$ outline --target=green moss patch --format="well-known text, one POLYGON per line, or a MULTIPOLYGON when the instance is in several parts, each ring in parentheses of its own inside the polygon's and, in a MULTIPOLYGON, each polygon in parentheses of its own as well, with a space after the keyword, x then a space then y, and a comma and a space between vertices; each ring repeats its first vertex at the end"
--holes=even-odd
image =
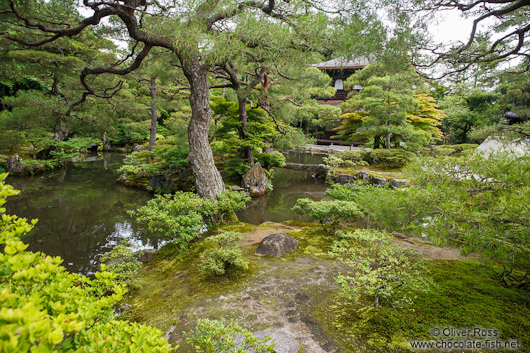
POLYGON ((172 330, 171 340, 178 344, 182 339, 182 331, 191 331, 198 318, 225 319, 233 319, 251 330, 270 329, 284 329, 300 333, 298 339, 311 351, 317 351, 321 346, 337 347, 337 343, 324 334, 325 323, 318 321, 312 313, 314 307, 326 302, 329 295, 337 291, 333 278, 333 268, 331 260, 324 258, 331 243, 328 235, 319 230, 319 226, 314 224, 301 230, 276 224, 253 226, 241 223, 211 229, 212 233, 227 230, 239 231, 251 238, 253 233, 263 234, 283 231, 288 233, 299 240, 299 249, 281 258, 254 256, 257 242, 242 245, 244 259, 249 262, 249 270, 218 277, 206 277, 200 274, 197 268, 200 253, 207 248, 208 242, 199 241, 187 252, 180 255, 174 246, 168 245, 161 249, 140 273, 140 280, 142 288, 134 292, 127 300, 131 307, 124 317, 151 325, 166 331, 172 330))
POLYGON ((500 339, 521 339, 524 351, 529 351, 526 346, 530 344, 530 296, 528 292, 502 286, 498 270, 476 261, 432 260, 427 262, 435 285, 429 292, 417 296, 414 306, 395 308, 384 306, 377 309, 371 307, 369 298, 365 303, 352 304, 347 302, 339 295, 335 297, 327 333, 336 337, 344 347, 350 347, 352 352, 362 349, 362 351, 385 352, 391 351, 402 352, 411 351, 407 341, 416 339, 429 340, 434 338, 431 334, 431 329, 448 327, 459 328, 473 328, 478 327, 496 329, 501 332, 500 339))
POLYGON ((348 302, 337 287, 333 278, 338 272, 328 254, 334 238, 323 232, 318 224, 290 222, 288 227, 276 224, 256 226, 240 223, 224 226, 211 230, 212 234, 224 230, 240 231, 248 237, 276 232, 280 229, 299 240, 298 250, 280 258, 255 256, 256 241, 242 245, 244 259, 249 262, 249 270, 218 277, 204 277, 197 271, 198 255, 208 247, 208 242, 198 241, 190 251, 179 255, 176 249, 170 245, 163 247, 141 272, 142 289, 135 292, 127 299, 132 306, 126 317, 166 330, 171 329, 170 339, 177 344, 182 341, 182 332, 191 330, 199 318, 234 320, 250 330, 283 330, 294 334, 308 352, 330 351, 345 352, 410 352, 409 339, 432 339, 431 330, 436 327, 472 328, 477 327, 499 329, 502 339, 521 339, 524 352, 530 341, 530 296, 528 292, 502 286, 498 269, 474 260, 428 260, 427 265, 434 283, 432 290, 417 295, 414 305, 396 308, 384 304, 376 309, 371 306, 372 297, 357 303, 348 302))

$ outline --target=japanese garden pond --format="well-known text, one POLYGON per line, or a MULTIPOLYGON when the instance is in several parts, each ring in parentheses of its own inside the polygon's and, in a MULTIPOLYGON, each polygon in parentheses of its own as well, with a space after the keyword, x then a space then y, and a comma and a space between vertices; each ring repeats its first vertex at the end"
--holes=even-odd
MULTIPOLYGON (((9 177, 7 182, 22 193, 9 199, 6 205, 8 213, 31 219, 40 219, 35 228, 25 239, 30 251, 41 251, 50 256, 61 256, 64 260, 63 264, 69 271, 91 274, 99 268, 99 257, 116 245, 123 239, 128 239, 136 249, 157 249, 167 241, 163 235, 151 232, 143 225, 137 223, 127 212, 145 204, 152 196, 150 192, 125 187, 115 182, 118 176, 117 169, 122 165, 123 155, 112 153, 106 153, 99 157, 95 156, 89 157, 82 162, 69 163, 62 169, 32 177, 9 177)), ((311 173, 277 168, 273 182, 274 189, 269 195, 252 201, 246 209, 238 213, 240 221, 254 224, 258 224, 268 221, 277 222, 302 219, 290 209, 298 198, 308 197, 317 200, 323 198, 326 187, 323 181, 312 177, 311 173)), ((288 162, 315 164, 322 162, 322 155, 312 155, 308 153, 290 152, 286 154, 288 162)))

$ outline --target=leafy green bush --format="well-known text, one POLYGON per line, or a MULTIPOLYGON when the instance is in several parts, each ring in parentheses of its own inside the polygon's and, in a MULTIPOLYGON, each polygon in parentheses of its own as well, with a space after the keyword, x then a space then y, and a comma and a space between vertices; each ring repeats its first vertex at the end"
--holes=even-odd
POLYGON ((413 222, 421 222, 424 217, 423 213, 418 210, 418 205, 423 205, 428 208, 434 201, 430 195, 424 191, 415 188, 411 188, 395 190, 387 187, 375 185, 349 184, 344 185, 334 184, 332 189, 326 190, 326 195, 334 199, 346 201, 353 201, 358 205, 368 220, 368 224, 374 223, 378 226, 385 229, 398 230, 408 228, 413 222))
POLYGON ((199 319, 195 331, 187 335, 186 340, 192 347, 196 353, 243 353, 247 352, 262 353, 274 353, 274 344, 266 344, 270 337, 256 338, 253 334, 236 323, 232 322, 226 322, 217 320, 199 319))
MULTIPOLYGON (((82 275, 68 272, 60 265, 63 259, 26 251, 28 245, 23 243, 20 238, 30 232, 37 220, 28 223, 26 219, 3 214, 0 220, 0 246, 2 250, 0 257, 0 352, 102 352, 107 353, 124 351, 170 353, 172 349, 159 330, 142 325, 114 319, 112 307, 123 298, 125 291, 123 286, 114 284, 115 275, 105 271, 96 273, 92 279, 82 275)), ((4 204, 6 197, 17 194, 13 187, 3 184, 8 174, 0 174, 0 214, 5 212, 4 204)))
POLYGON ((335 156, 345 161, 348 160, 357 163, 363 161, 365 161, 367 157, 367 153, 360 151, 343 151, 335 153, 335 156))
POLYGON ((202 199, 196 194, 188 192, 178 192, 173 195, 157 195, 145 205, 129 213, 136 216, 137 221, 147 223, 149 230, 154 231, 162 231, 168 236, 172 238, 174 243, 181 249, 187 249, 192 241, 198 236, 199 232, 205 228, 205 216, 208 214, 204 207, 206 200, 202 199))
POLYGON ((6 166, 7 164, 8 156, 3 154, 0 154, 0 166, 6 166))
POLYGON ((469 157, 442 157, 430 158, 424 157, 411 166, 411 174, 415 176, 412 187, 402 190, 394 190, 379 188, 365 188, 351 193, 348 199, 353 200, 362 206, 362 210, 380 227, 390 230, 408 229, 418 235, 425 236, 441 244, 459 245, 465 252, 475 251, 493 259, 506 268, 503 275, 505 281, 517 283, 523 287, 530 288, 529 278, 516 278, 511 271, 515 268, 530 273, 530 239, 528 235, 528 224, 530 224, 530 205, 527 201, 530 197, 530 157, 516 158, 505 156, 491 156, 487 159, 480 156, 469 157))
POLYGON ((214 244, 215 248, 206 250, 200 255, 201 261, 199 268, 200 272, 208 276, 215 275, 224 275, 228 270, 235 269, 246 270, 248 267, 248 263, 243 260, 241 250, 237 242, 242 238, 239 232, 225 232, 209 237, 207 241, 214 244))
POLYGON ((55 141, 55 145, 57 146, 59 150, 63 150, 68 153, 79 152, 86 152, 91 144, 98 143, 102 140, 98 138, 86 137, 74 137, 76 138, 71 138, 65 141, 55 141))
POLYGON ((26 141, 24 137, 24 133, 15 130, 11 130, 7 129, 7 130, 0 129, 0 151, 14 151, 18 147, 23 145, 26 141))
POLYGON ((247 159, 235 158, 231 158, 233 159, 229 159, 224 162, 222 171, 230 176, 235 177, 240 177, 247 173, 247 171, 251 168, 247 159))
POLYGON ((127 184, 144 187, 148 184, 153 175, 164 175, 170 177, 174 185, 173 189, 178 190, 191 190, 193 184, 193 180, 190 163, 187 158, 189 151, 187 147, 178 146, 174 144, 174 139, 169 137, 165 139, 151 151, 140 151, 131 153, 125 157, 123 166, 117 171, 122 175, 119 180, 127 184))
POLYGON ((203 199, 196 194, 188 192, 178 192, 173 195, 157 195, 145 205, 129 213, 135 216, 138 221, 146 223, 151 231, 161 231, 173 239, 173 241, 180 249, 185 250, 197 237, 200 232, 206 229, 207 225, 225 220, 227 216, 240 209, 244 208, 246 204, 250 199, 245 193, 228 190, 219 195, 217 200, 213 201, 208 199, 203 199))
POLYGON ((137 278, 137 275, 142 266, 142 264, 134 254, 127 240, 123 240, 121 244, 117 245, 110 251, 106 253, 99 259, 102 264, 107 264, 108 271, 116 275, 115 282, 123 285, 133 290, 142 288, 137 278))
POLYGON ((207 211, 212 223, 225 223, 229 221, 231 216, 237 211, 245 208, 247 203, 251 201, 251 198, 244 192, 230 190, 226 190, 226 191, 218 195, 217 200, 213 201, 208 200, 206 207, 208 207, 207 211))
POLYGON ((328 157, 324 157, 323 160, 324 164, 330 167, 352 167, 368 165, 368 163, 367 162, 363 160, 355 161, 347 159, 345 160, 341 158, 336 155, 333 155, 328 157))
POLYGON ((257 160, 261 164, 264 169, 270 169, 276 167, 284 167, 286 162, 285 156, 281 153, 276 151, 277 152, 267 153, 257 153, 255 156, 257 160))
POLYGON ((283 127, 287 130, 287 134, 280 134, 276 135, 273 139, 273 147, 278 149, 283 150, 291 148, 299 148, 309 144, 314 144, 316 139, 307 135, 300 129, 289 126, 283 127))
POLYGON ((379 305, 380 299, 384 299, 392 305, 397 305, 411 303, 416 292, 430 289, 429 281, 425 276, 425 268, 423 263, 417 259, 412 251, 396 247, 393 243, 393 237, 375 230, 360 229, 342 235, 342 239, 335 242, 332 247, 332 254, 342 265, 340 274, 334 279, 350 300, 356 302, 363 296, 369 296, 373 297, 375 308, 379 305))
MULTIPOLYGON (((332 188, 326 190, 326 196, 330 197, 337 200, 348 201, 356 201, 355 194, 363 189, 363 184, 352 183, 350 184, 333 184, 332 188)), ((376 186, 369 185, 366 187, 374 187, 376 186)))
POLYGON ((403 167, 414 160, 415 155, 411 152, 400 149, 375 149, 369 153, 367 158, 369 163, 386 167, 393 168, 398 168, 403 167))
POLYGON ((475 144, 460 144, 458 145, 436 145, 427 150, 426 154, 434 156, 453 156, 468 155, 473 153, 475 149, 479 146, 475 144))
POLYGON ((292 209, 302 215, 308 214, 317 220, 322 226, 324 230, 330 234, 334 234, 335 229, 340 226, 340 221, 351 222, 359 218, 363 215, 356 203, 348 201, 333 200, 315 201, 305 198, 303 199, 298 199, 296 204, 292 209))
POLYGON ((147 150, 143 151, 133 152, 124 158, 124 166, 117 171, 120 173, 129 173, 131 172, 137 174, 146 173, 151 175, 156 174, 163 174, 168 175, 185 169, 189 169, 190 165, 188 159, 187 159, 189 152, 188 148, 176 146, 169 142, 170 143, 157 145, 151 152, 147 150), (137 167, 133 169, 130 167, 132 166, 137 167))
POLYGON ((329 166, 332 167, 337 167, 342 166, 344 162, 345 161, 340 158, 335 156, 331 156, 327 157, 324 157, 323 160, 324 164, 329 166))

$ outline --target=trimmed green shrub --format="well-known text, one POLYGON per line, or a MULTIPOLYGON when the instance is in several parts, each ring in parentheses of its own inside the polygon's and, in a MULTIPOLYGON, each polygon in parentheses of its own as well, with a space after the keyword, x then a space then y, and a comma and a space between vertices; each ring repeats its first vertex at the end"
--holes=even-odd
POLYGON ((335 156, 341 159, 346 161, 347 160, 357 163, 366 160, 368 154, 366 152, 358 151, 342 151, 337 153, 336 152, 335 156))
MULTIPOLYGON (((179 175, 183 180, 183 184, 192 184, 191 179, 191 167, 188 159, 189 149, 185 147, 176 146, 171 138, 163 139, 164 142, 158 145, 151 151, 146 150, 144 151, 133 152, 125 157, 123 166, 117 172, 121 174, 126 174, 128 178, 133 179, 136 177, 149 177, 155 174, 172 175, 179 175)), ((178 185, 183 189, 182 185, 178 185)))
POLYGON ((426 154, 434 156, 459 156, 464 155, 471 154, 475 151, 478 146, 477 144, 460 144, 458 145, 436 145, 425 151, 426 154))
POLYGON ((367 158, 370 164, 378 165, 391 168, 398 168, 403 167, 414 160, 415 156, 414 153, 400 149, 375 149, 369 153, 367 158))
POLYGON ((221 222, 225 220, 236 211, 245 207, 250 198, 243 192, 239 192, 228 190, 219 195, 217 200, 203 199, 199 195, 188 192, 178 192, 173 195, 157 195, 145 205, 134 211, 129 211, 140 222, 145 222, 151 231, 161 231, 173 239, 173 241, 181 250, 185 250, 209 224, 221 222))
POLYGON ((331 156, 327 157, 324 157, 323 159, 323 163, 328 166, 331 167, 337 167, 342 166, 342 165, 344 162, 345 161, 340 158, 335 156, 331 156))
POLYGON ((322 226, 324 230, 330 234, 334 234, 335 230, 339 227, 341 221, 350 222, 354 221, 363 215, 356 203, 347 201, 333 200, 314 201, 306 198, 302 199, 298 199, 296 204, 292 209, 302 215, 309 215, 316 219, 322 226))
POLYGON ((369 164, 366 161, 362 160, 355 161, 347 159, 344 160, 336 155, 333 155, 328 157, 324 157, 323 160, 324 164, 330 167, 349 167, 364 166, 369 164))
POLYGON ((222 171, 230 176, 235 177, 240 177, 247 173, 247 171, 251 168, 247 159, 235 158, 231 158, 233 159, 229 159, 224 162, 224 167, 222 171))
POLYGON ((397 190, 383 186, 375 185, 349 184, 344 185, 334 184, 333 188, 326 191, 326 195, 334 199, 355 202, 363 212, 370 224, 374 224, 381 228, 395 230, 401 230, 408 227, 415 222, 421 222, 424 216, 418 209, 425 207, 431 207, 434 200, 427 192, 414 188, 401 189, 397 190))
POLYGON ((209 237, 207 241, 214 244, 215 248, 211 249, 208 249, 201 254, 201 262, 199 265, 199 271, 204 274, 209 276, 214 275, 223 275, 228 271, 233 269, 244 270, 248 269, 248 263, 243 260, 241 250, 237 242, 242 238, 239 232, 225 232, 209 237))
POLYGON ((270 169, 276 167, 284 167, 286 162, 285 156, 282 153, 278 152, 274 152, 270 153, 259 153, 255 154, 255 156, 257 160, 261 164, 264 169, 270 169))

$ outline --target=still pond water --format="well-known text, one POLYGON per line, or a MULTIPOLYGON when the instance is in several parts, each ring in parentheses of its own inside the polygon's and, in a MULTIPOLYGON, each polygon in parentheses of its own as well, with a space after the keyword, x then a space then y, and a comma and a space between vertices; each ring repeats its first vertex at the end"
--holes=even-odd
MULTIPOLYGON (((29 250, 40 251, 53 256, 61 256, 64 260, 63 264, 69 271, 90 274, 99 268, 99 257, 116 245, 123 239, 129 239, 136 249, 157 249, 167 241, 161 234, 150 232, 146 226, 137 223, 127 212, 145 204, 152 196, 149 192, 124 187, 116 183, 117 169, 121 166, 123 155, 109 153, 99 157, 89 157, 87 162, 69 163, 63 169, 33 177, 10 177, 7 182, 22 192, 18 195, 10 198, 6 205, 8 213, 31 219, 38 218, 39 221, 32 232, 23 240, 30 245, 29 250)), ((322 180, 315 179, 307 172, 282 169, 277 169, 273 182, 275 190, 268 195, 252 201, 246 209, 238 213, 239 220, 257 225, 266 221, 280 222, 301 217, 290 210, 298 198, 308 197, 316 200, 323 198, 326 187, 322 180)), ((322 155, 313 155, 305 153, 291 152, 286 155, 288 162, 315 164, 322 162, 322 155)))

